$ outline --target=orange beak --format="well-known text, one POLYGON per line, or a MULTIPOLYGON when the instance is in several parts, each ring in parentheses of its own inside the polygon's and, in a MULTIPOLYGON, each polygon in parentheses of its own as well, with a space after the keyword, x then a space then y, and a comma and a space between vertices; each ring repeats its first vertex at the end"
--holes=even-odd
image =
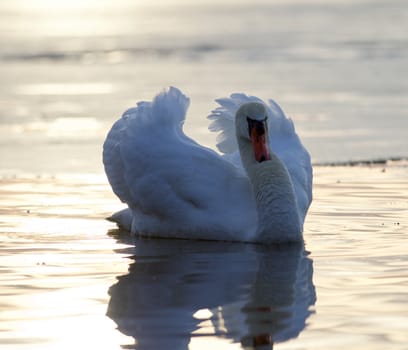
POLYGON ((255 160, 258 162, 262 162, 271 159, 269 150, 268 145, 267 128, 266 130, 265 122, 259 121, 251 120, 250 128, 250 135, 253 148, 254 152, 255 160))

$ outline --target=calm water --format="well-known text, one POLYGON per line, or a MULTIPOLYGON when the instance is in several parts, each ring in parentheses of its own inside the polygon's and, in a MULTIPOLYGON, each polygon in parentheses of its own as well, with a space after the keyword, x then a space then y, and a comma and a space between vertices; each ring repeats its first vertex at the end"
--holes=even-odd
POLYGON ((356 167, 316 168, 315 199, 305 226, 305 246, 264 247, 250 244, 172 240, 149 240, 133 238, 101 219, 120 207, 102 176, 19 178, 2 178, 0 202, 0 269, 0 343, 4 349, 61 349, 84 348, 113 349, 241 349, 271 349, 273 343, 275 349, 406 349, 408 342, 408 264, 406 238, 408 223, 408 166, 390 166, 384 167, 356 167))
POLYGON ((214 136, 208 134, 206 116, 215 106, 213 99, 239 91, 277 100, 292 118, 315 163, 407 156, 408 102, 408 4, 405 0, 303 1, 188 1, 72 0, 17 0, 0 2, 0 344, 2 349, 209 349, 254 349, 408 349, 408 263, 406 239, 408 223, 408 167, 403 163, 372 167, 315 167, 314 201, 305 226, 305 247, 265 247, 243 244, 135 239, 102 219, 121 207, 102 174, 101 145, 109 127, 123 111, 140 99, 148 99, 166 85, 176 85, 192 98, 186 130, 203 144, 214 146, 214 136))
POLYGON ((83 1, 17 0, 12 2, 2 1, 0 8, 0 166, 10 171, 44 173, 101 171, 100 146, 109 127, 123 111, 140 99, 149 99, 165 86, 174 85, 180 88, 193 100, 186 129, 193 137, 210 146, 215 145, 214 135, 208 135, 206 117, 215 106, 214 99, 239 91, 277 100, 295 121, 298 131, 316 162, 328 162, 407 156, 408 64, 408 4, 405 0, 305 1, 196 1, 192 3, 180 0, 154 2, 122 0, 83 1))

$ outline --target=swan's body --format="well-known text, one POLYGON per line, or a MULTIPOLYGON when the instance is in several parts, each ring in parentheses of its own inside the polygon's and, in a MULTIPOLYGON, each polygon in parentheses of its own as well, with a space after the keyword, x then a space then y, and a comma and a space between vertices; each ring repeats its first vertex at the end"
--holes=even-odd
POLYGON ((177 88, 172 88, 159 94, 152 102, 142 102, 127 111, 113 126, 104 143, 103 159, 107 176, 114 192, 123 202, 127 203, 128 208, 113 215, 111 219, 133 233, 150 236, 218 240, 228 240, 269 243, 301 240, 304 219, 312 197, 312 170, 309 156, 296 134, 291 120, 286 118, 280 108, 271 100, 269 108, 259 99, 241 94, 233 94, 231 98, 218 100, 221 106, 208 117, 214 121, 210 127, 213 131, 220 131, 218 147, 225 156, 221 156, 212 150, 201 146, 184 134, 182 127, 189 101, 177 88), (260 148, 260 159, 256 160, 257 155, 248 130, 248 125, 258 125, 252 128, 254 132, 261 130, 259 141, 266 136, 266 144, 260 148), (260 123, 265 123, 266 130, 259 127, 260 123))

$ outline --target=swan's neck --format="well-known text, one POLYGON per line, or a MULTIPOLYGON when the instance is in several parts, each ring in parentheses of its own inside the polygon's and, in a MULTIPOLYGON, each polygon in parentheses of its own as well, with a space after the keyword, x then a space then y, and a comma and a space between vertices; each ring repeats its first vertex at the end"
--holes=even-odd
POLYGON ((259 163, 254 159, 252 146, 249 140, 241 139, 238 141, 242 162, 252 185, 258 213, 258 217, 257 240, 264 242, 275 242, 300 241, 302 238, 302 227, 298 213, 296 199, 292 182, 286 167, 282 162, 274 153, 270 151, 270 160, 259 163))

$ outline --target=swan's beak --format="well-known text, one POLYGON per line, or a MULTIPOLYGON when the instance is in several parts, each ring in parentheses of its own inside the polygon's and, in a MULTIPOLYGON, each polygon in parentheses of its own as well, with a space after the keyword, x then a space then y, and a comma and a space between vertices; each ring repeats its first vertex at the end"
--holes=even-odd
POLYGON ((271 159, 268 144, 267 128, 266 124, 266 120, 262 121, 254 120, 249 118, 249 131, 252 144, 254 152, 255 160, 258 162, 262 162, 271 159))

